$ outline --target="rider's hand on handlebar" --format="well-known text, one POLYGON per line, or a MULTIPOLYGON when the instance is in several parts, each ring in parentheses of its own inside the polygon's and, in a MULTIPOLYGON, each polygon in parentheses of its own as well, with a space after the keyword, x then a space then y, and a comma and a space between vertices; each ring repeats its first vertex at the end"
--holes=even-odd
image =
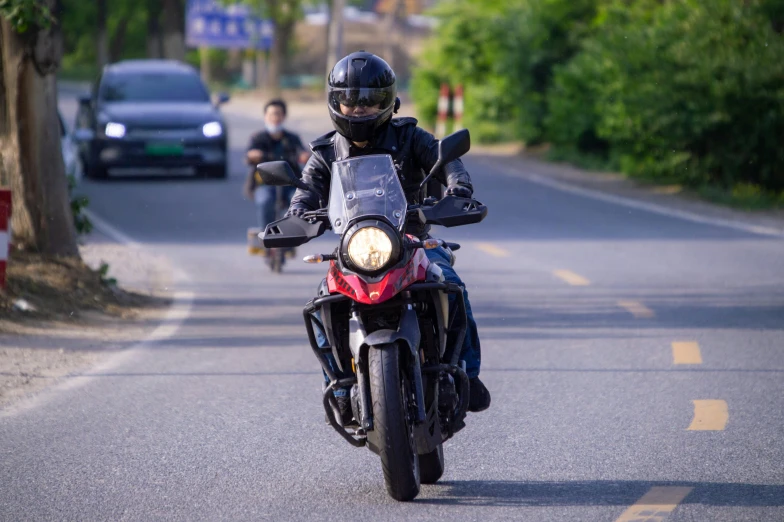
POLYGON ((456 185, 450 185, 445 192, 445 195, 449 196, 453 196, 467 198, 471 198, 473 194, 472 190, 464 186, 455 184, 456 185))
POLYGON ((287 215, 296 216, 300 218, 302 218, 307 211, 308 213, 308 209, 298 208, 293 208, 295 209, 290 209, 287 215))
POLYGON ((252 149, 247 152, 246 157, 248 164, 255 165, 262 162, 264 156, 262 151, 258 149, 252 149))

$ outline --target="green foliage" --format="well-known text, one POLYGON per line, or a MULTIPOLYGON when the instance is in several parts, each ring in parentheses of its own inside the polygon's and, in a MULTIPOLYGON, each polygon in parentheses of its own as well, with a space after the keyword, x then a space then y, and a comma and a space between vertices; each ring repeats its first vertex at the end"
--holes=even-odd
POLYGON ((712 186, 735 201, 779 201, 784 191, 784 65, 784 3, 780 0, 634 0, 455 0, 441 4, 432 12, 440 19, 438 28, 415 71, 412 93, 423 121, 431 123, 435 119, 439 83, 465 84, 465 123, 477 141, 523 140, 530 144, 545 141, 555 144, 551 157, 578 158, 583 165, 612 167, 645 179, 697 187, 712 186))
POLYGON ((89 203, 89 199, 85 196, 74 195, 73 192, 76 186, 76 179, 72 176, 68 176, 68 188, 70 200, 70 204, 76 231, 80 235, 88 235, 93 229, 93 225, 87 216, 83 213, 83 209, 87 207, 89 203))
POLYGON ((575 53, 595 11, 596 0, 457 0, 439 5, 432 14, 439 18, 439 25, 414 74, 412 92, 420 114, 425 123, 435 119, 439 83, 463 84, 465 99, 465 123, 480 141, 495 141, 519 137, 533 144, 542 140, 546 110, 546 93, 551 81, 553 66, 566 61, 575 53))
POLYGON ((0 15, 8 21, 17 33, 23 34, 30 30, 34 31, 42 29, 47 29, 54 20, 53 16, 47 6, 36 0, 0 0, 0 15))
POLYGON ((99 276, 102 284, 106 286, 117 286, 118 283, 116 278, 112 277, 107 277, 110 267, 109 263, 102 262, 98 270, 99 276))
POLYGON ((578 57, 558 69, 549 100, 548 132, 555 145, 574 147, 586 152, 610 154, 627 174, 653 179, 677 180, 693 187, 708 184, 731 189, 739 181, 777 191, 784 191, 784 150, 779 143, 784 131, 784 41, 776 32, 764 8, 771 2, 753 0, 743 3, 726 0, 681 0, 662 3, 655 0, 640 0, 631 4, 618 0, 609 2, 596 18, 596 30, 578 57))

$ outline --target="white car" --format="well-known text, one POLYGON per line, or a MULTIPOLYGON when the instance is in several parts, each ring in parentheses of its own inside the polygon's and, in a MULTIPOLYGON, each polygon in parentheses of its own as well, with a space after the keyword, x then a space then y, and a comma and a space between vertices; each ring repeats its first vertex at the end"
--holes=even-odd
POLYGON ((65 167, 66 176, 72 176, 78 181, 83 177, 83 168, 76 141, 66 125, 61 113, 58 110, 58 115, 60 123, 61 133, 61 149, 65 167))

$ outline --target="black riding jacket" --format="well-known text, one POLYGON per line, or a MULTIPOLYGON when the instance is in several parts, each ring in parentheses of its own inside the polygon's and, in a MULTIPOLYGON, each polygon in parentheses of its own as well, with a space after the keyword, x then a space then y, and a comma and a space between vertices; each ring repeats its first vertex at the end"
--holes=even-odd
MULTIPOLYGON (((375 154, 388 154, 392 157, 409 204, 420 204, 423 196, 419 189, 420 184, 437 161, 439 140, 428 132, 418 127, 416 118, 405 117, 392 119, 387 127, 374 141, 364 148, 358 147, 334 130, 309 144, 313 153, 302 172, 302 181, 310 187, 309 191, 298 189, 292 199, 289 212, 296 209, 313 210, 326 207, 329 197, 332 163, 352 157, 375 154)), ((446 164, 434 177, 445 186, 459 185, 473 190, 470 177, 459 159, 446 164)), ((416 223, 411 223, 407 232, 421 237, 427 234, 429 227, 423 227, 416 223)))

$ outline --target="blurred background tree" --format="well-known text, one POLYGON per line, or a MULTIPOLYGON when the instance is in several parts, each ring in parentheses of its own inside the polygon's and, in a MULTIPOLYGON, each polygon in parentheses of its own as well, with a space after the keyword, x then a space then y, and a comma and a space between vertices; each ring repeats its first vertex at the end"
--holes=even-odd
POLYGON ((553 144, 553 157, 575 159, 583 164, 618 169, 632 176, 699 187, 712 187, 754 195, 766 194, 784 204, 784 64, 784 3, 780 0, 635 0, 511 0, 507 1, 455 0, 438 5, 432 12, 440 23, 415 73, 413 94, 424 120, 434 121, 439 83, 465 84, 465 124, 479 141, 522 140, 529 145, 545 142, 553 144))

